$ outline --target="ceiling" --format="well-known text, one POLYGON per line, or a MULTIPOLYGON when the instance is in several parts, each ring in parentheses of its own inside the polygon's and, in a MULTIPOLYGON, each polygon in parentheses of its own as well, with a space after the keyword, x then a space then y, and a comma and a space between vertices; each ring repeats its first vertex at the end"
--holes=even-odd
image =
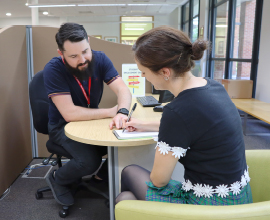
POLYGON ((181 5, 188 0, 0 0, 0 18, 7 18, 6 13, 11 13, 12 15, 8 17, 31 17, 31 8, 30 8, 24 4, 28 3, 30 5, 32 2, 37 1, 39 5, 43 5, 56 4, 61 5, 66 4, 70 5, 71 4, 76 5, 71 7, 38 7, 40 17, 48 16, 57 17, 64 17, 97 16, 116 16, 125 15, 129 16, 144 15, 155 15, 159 14, 162 15, 171 13, 175 8, 181 5), (79 7, 78 4, 103 4, 103 6, 85 6, 79 7), (119 6, 104 6, 104 4, 126 4, 119 6), (47 15, 43 15, 44 10, 50 13, 47 15), (134 5, 127 5, 132 4, 134 5))

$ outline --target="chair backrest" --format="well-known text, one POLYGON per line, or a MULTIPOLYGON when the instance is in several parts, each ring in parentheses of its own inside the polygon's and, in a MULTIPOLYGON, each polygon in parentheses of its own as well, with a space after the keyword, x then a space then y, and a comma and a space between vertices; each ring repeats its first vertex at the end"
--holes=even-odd
POLYGON ((251 180, 250 183, 252 192, 253 202, 255 203, 257 202, 270 201, 270 150, 246 150, 246 155, 247 163, 249 167, 249 172, 251 180))
POLYGON ((34 127, 39 133, 48 134, 48 119, 49 103, 49 99, 46 92, 44 84, 43 75, 43 71, 40 71, 35 75, 30 83, 29 87, 29 91, 30 103, 32 111, 34 127))

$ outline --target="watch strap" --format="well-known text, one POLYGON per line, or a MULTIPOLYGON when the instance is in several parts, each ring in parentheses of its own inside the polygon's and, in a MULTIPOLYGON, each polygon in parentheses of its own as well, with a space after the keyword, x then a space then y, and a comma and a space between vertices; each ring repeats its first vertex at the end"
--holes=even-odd
POLYGON ((117 114, 120 113, 128 116, 129 114, 129 112, 126 108, 122 108, 118 110, 117 113, 117 114))

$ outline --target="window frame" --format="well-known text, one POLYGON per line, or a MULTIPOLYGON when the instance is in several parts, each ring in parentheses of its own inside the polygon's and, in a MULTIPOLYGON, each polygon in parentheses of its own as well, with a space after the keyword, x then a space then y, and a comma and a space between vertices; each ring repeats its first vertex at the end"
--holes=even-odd
POLYGON ((262 16, 263 0, 256 0, 255 12, 254 29, 253 35, 252 56, 250 59, 237 58, 233 58, 233 51, 234 49, 233 44, 235 25, 236 6, 237 0, 223 0, 217 3, 216 4, 216 0, 209 0, 209 9, 208 38, 210 42, 214 42, 215 35, 216 31, 215 25, 216 11, 217 7, 227 2, 229 3, 228 14, 228 28, 227 35, 226 54, 224 58, 219 58, 213 57, 213 51, 215 51, 215 46, 213 43, 210 53, 208 53, 207 63, 206 76, 213 79, 214 68, 213 61, 225 61, 224 79, 232 79, 232 62, 244 62, 251 63, 250 80, 253 80, 253 86, 252 97, 255 98, 258 66, 259 58, 259 50, 260 42, 261 26, 262 16))
POLYGON ((198 14, 194 16, 193 15, 194 0, 188 0, 183 6, 182 4, 181 11, 181 30, 185 29, 184 28, 184 25, 188 24, 188 29, 189 27, 188 34, 192 41, 193 29, 193 20, 198 17, 198 30, 197 35, 199 39, 199 35, 200 17, 200 8, 201 0, 197 0, 199 1, 198 12, 198 14), (184 20, 185 14, 184 12, 186 8, 187 4, 189 4, 189 16, 188 20, 184 20))

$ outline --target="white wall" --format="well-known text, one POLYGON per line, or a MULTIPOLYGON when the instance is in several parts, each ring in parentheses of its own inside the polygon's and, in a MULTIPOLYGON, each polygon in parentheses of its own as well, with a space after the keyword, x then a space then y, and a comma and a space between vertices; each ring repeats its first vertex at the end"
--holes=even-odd
POLYGON ((168 15, 155 15, 154 18, 154 27, 158 27, 163 25, 167 25, 177 29, 179 29, 180 25, 180 15, 179 11, 181 7, 178 7, 168 15))
MULTIPOLYGON (((17 18, 7 17, 9 18, 0 18, 0 28, 1 28, 12 25, 32 25, 32 22, 31 17, 27 17, 17 18)), ((58 17, 40 17, 39 20, 39 24, 41 25, 45 25, 57 27, 60 25, 60 18, 58 17)))
POLYGON ((270 30, 269 26, 270 16, 270 2, 269 0, 265 0, 263 3, 262 25, 261 34, 260 46, 259 59, 258 72, 257 79, 256 92, 256 96, 255 98, 261 101, 262 101, 270 103, 270 69, 269 62, 270 46, 269 42, 270 30))
POLYGON ((116 36, 118 39, 118 43, 120 39, 120 16, 101 16, 93 17, 95 16, 90 16, 88 17, 87 17, 68 18, 67 22, 74 22, 82 24, 86 30, 89 36, 90 35, 101 35, 103 40, 105 36, 116 36))

